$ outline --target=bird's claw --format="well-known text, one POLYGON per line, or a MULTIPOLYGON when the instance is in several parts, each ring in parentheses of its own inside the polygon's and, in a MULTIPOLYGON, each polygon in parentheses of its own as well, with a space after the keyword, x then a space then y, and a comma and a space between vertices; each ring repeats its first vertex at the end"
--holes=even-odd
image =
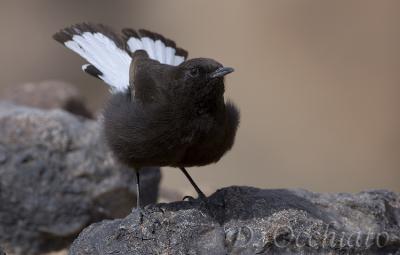
POLYGON ((150 220, 150 217, 148 213, 142 208, 136 208, 136 210, 138 214, 139 220, 139 224, 142 225, 143 223, 144 218, 147 218, 145 219, 150 220))
POLYGON ((193 198, 195 197, 190 196, 186 195, 188 196, 184 196, 182 200, 184 201, 188 201, 191 202, 197 199, 193 198))
POLYGON ((207 204, 207 197, 205 195, 199 194, 200 195, 196 198, 195 198, 191 196, 184 196, 182 200, 185 201, 192 202, 199 201, 201 203, 207 204))

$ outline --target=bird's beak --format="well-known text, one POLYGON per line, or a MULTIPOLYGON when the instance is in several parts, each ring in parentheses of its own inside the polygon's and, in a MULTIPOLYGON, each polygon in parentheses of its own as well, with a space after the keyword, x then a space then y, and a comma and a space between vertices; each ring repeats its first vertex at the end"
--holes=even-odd
POLYGON ((215 78, 222 77, 228 74, 233 72, 234 70, 233 68, 229 67, 223 67, 219 68, 212 73, 210 75, 211 78, 215 78))

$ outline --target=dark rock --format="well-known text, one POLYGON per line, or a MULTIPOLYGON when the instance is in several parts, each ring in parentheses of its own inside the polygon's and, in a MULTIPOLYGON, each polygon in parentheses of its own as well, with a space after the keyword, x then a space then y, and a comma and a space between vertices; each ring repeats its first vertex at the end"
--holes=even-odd
POLYGON ((229 187, 218 191, 208 198, 207 204, 198 201, 151 205, 146 207, 143 222, 140 224, 138 211, 134 210, 130 215, 123 219, 105 221, 93 224, 84 230, 70 248, 70 255, 141 254, 211 254, 223 255, 232 254, 400 254, 400 194, 384 191, 371 191, 354 194, 320 194, 299 190, 265 190, 247 187, 229 187))
POLYGON ((76 87, 68 83, 54 80, 50 80, 37 83, 26 83, 6 88, 2 94, 3 99, 17 104, 22 105, 45 109, 52 109, 56 108, 63 109, 71 113, 92 119, 92 113, 87 108, 81 95, 76 87))
MULTIPOLYGON (((42 110, 18 106, 6 103, 0 103, 0 244, 11 254, 36 254, 40 252, 64 247, 70 243, 84 227, 99 220, 126 216, 136 204, 135 175, 132 170, 116 163, 103 140, 100 122, 74 116, 61 110, 42 110)), ((153 203, 157 200, 158 186, 160 179, 160 172, 158 168, 153 168, 142 171, 143 203, 153 203)))

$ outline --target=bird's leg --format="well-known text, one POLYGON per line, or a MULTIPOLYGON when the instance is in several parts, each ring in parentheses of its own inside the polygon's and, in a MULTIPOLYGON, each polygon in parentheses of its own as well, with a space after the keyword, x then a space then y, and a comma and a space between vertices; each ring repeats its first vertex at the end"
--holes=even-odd
POLYGON ((136 185, 137 201, 136 205, 139 209, 141 208, 140 201, 140 179, 139 170, 141 169, 135 169, 136 177, 136 183, 137 181, 136 185))
MULTIPOLYGON (((179 167, 179 168, 189 181, 196 191, 198 195, 198 196, 202 201, 206 201, 206 197, 205 195, 200 189, 191 177, 187 171, 184 167, 179 167)), ((186 198, 190 198, 189 196, 185 196, 184 199, 186 198)))
POLYGON ((140 216, 140 223, 144 222, 143 221, 143 219, 144 213, 143 208, 141 204, 140 193, 140 173, 139 175, 140 167, 139 169, 135 168, 136 178, 136 187, 137 193, 136 191, 137 197, 136 208, 139 212, 140 216))

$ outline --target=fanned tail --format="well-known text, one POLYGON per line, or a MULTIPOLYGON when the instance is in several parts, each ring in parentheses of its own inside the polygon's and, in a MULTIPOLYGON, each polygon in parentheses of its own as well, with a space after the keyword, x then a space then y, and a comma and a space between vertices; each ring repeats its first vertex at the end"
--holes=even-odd
POLYGON ((188 56, 188 52, 181 48, 176 47, 175 42, 160 35, 143 29, 136 31, 132 29, 123 29, 123 38, 114 33, 112 29, 100 24, 82 23, 61 30, 53 36, 54 39, 78 54, 90 63, 82 66, 83 71, 93 76, 102 80, 110 86, 112 92, 120 92, 126 91, 129 87, 129 70, 132 59, 131 54, 138 50, 145 50, 150 58, 158 61, 163 64, 174 65, 178 65, 184 61, 188 56))

